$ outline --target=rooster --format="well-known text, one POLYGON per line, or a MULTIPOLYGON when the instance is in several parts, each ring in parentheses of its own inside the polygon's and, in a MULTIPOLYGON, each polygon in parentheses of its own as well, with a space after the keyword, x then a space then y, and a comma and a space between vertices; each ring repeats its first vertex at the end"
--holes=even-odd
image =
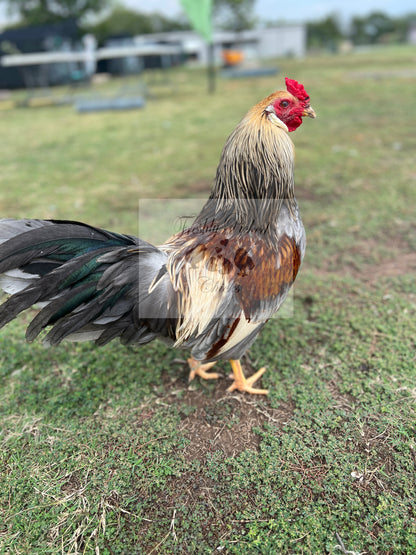
POLYGON ((97 345, 103 345, 118 337, 123 344, 143 345, 158 337, 175 347, 190 350, 190 380, 197 375, 208 380, 219 375, 208 370, 220 359, 230 360, 234 380, 228 391, 237 390, 254 394, 268 394, 267 390, 253 386, 265 371, 263 367, 247 379, 239 360, 254 341, 265 324, 281 306, 298 272, 305 250, 305 234, 294 192, 294 146, 287 134, 301 125, 303 116, 316 117, 303 85, 286 77, 286 90, 273 93, 252 108, 229 136, 222 153, 210 197, 191 226, 168 239, 163 245, 157 247, 139 238, 98 229, 80 222, 48 220, 0 220, 0 286, 10 295, 0 308, 0 328, 27 308, 37 304, 41 308, 27 328, 26 337, 30 342, 45 328, 50 328, 44 341, 53 346, 64 339, 76 341, 94 340, 97 345))

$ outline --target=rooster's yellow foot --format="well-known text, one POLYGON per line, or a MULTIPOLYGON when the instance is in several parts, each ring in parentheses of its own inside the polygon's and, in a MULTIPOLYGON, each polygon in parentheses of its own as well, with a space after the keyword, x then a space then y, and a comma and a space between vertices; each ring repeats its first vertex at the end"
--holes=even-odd
POLYGON ((248 393, 253 394, 259 394, 268 395, 268 389, 261 389, 253 388, 252 385, 263 375, 267 368, 264 367, 260 369, 254 374, 248 378, 245 377, 239 360, 230 360, 234 376, 234 381, 227 391, 231 392, 237 389, 237 390, 248 393))
POLYGON ((195 377, 197 375, 204 379, 215 379, 219 378, 220 374, 213 372, 209 373, 207 372, 216 362, 212 362, 203 364, 199 361, 198 361, 191 357, 187 361, 189 365, 190 371, 188 381, 192 381, 195 377))

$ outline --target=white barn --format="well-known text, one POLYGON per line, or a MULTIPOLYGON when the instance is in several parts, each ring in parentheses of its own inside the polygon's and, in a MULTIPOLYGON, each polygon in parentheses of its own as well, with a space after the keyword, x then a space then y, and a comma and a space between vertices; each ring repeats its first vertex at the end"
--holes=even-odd
MULTIPOLYGON (((275 27, 243 31, 238 33, 227 31, 215 32, 213 36, 214 49, 216 61, 220 63, 222 59, 222 52, 225 48, 242 50, 245 60, 251 60, 293 56, 298 57, 304 57, 306 50, 306 24, 283 24, 275 27)), ((186 56, 202 64, 206 63, 208 54, 206 41, 198 33, 191 31, 180 31, 142 35, 134 37, 134 44, 162 44, 179 46, 186 56)))

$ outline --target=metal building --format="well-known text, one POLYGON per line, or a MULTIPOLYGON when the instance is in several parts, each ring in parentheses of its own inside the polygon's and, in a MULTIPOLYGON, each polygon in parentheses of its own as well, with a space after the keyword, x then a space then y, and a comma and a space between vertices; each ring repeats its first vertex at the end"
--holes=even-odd
MULTIPOLYGON (((216 62, 221 62, 223 49, 228 48, 242 50, 245 60, 274 58, 291 56, 298 57, 304 57, 306 50, 306 24, 283 24, 275 27, 237 32, 214 32, 213 39, 216 62)), ((203 38, 193 31, 178 31, 143 35, 134 37, 135 44, 146 44, 153 43, 179 45, 187 58, 203 64, 207 63, 207 45, 203 38)))

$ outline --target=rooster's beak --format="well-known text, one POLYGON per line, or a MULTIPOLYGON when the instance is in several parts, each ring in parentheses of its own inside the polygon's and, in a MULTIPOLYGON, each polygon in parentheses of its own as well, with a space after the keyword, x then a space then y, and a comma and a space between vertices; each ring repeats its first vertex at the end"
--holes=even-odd
POLYGON ((312 107, 311 106, 307 106, 304 110, 302 114, 303 117, 307 117, 316 118, 316 115, 312 107))

